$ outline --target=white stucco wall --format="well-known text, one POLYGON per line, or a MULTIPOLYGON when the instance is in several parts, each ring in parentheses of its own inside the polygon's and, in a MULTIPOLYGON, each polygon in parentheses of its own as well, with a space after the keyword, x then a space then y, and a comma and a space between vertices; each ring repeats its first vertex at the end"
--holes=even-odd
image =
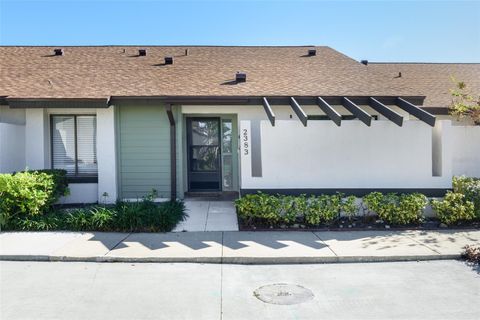
POLYGON ((48 117, 46 110, 41 108, 35 109, 25 109, 26 116, 25 131, 25 161, 27 169, 42 169, 49 168, 49 135, 48 130, 49 126, 48 117))
POLYGON ((25 169, 25 126, 21 125, 6 123, 0 123, 0 173, 11 173, 15 171, 20 171, 25 169))
POLYGON ((103 199, 101 200, 98 199, 98 183, 69 183, 70 196, 62 197, 59 201, 59 203, 64 204, 85 204, 99 202, 103 203, 103 199))
POLYGON ((463 175, 476 177, 480 177, 480 126, 452 126, 451 130, 452 162, 452 169, 453 175, 463 175))
POLYGON ((329 121, 310 121, 305 128, 299 121, 283 120, 277 121, 273 128, 268 121, 261 121, 261 149, 262 177, 252 177, 251 144, 245 144, 244 140, 251 142, 251 124, 249 120, 240 122, 242 181, 242 188, 264 188, 268 189, 309 188, 448 188, 451 182, 451 169, 447 164, 443 163, 443 175, 439 177, 432 176, 432 127, 418 121, 406 121, 401 128, 388 121, 374 121, 369 128, 360 121, 344 121, 340 127, 329 121))
POLYGON ((117 184, 116 151, 115 128, 115 112, 114 105, 105 109, 97 109, 97 152, 98 174, 98 201, 101 202, 114 203, 117 198, 117 184), (108 197, 103 197, 103 193, 107 193, 108 197))

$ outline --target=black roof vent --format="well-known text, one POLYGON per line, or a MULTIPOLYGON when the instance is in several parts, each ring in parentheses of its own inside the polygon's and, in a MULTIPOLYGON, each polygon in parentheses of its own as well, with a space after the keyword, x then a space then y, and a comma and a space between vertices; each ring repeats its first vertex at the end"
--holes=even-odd
POLYGON ((58 49, 54 49, 54 55, 57 56, 62 56, 63 54, 63 49, 57 48, 58 49))
POLYGON ((247 77, 246 73, 242 72, 238 72, 236 73, 236 77, 235 79, 237 83, 240 82, 246 82, 246 75, 247 77))
POLYGON ((316 56, 316 49, 309 49, 308 52, 308 56, 316 56))
POLYGON ((173 64, 173 57, 169 56, 167 57, 165 57, 165 65, 168 65, 173 64))
POLYGON ((138 52, 138 56, 146 56, 147 52, 146 53, 146 49, 139 49, 138 52))
POLYGON ((361 63, 365 65, 368 65, 368 60, 361 60, 361 63))
POLYGON ((188 56, 188 49, 189 48, 185 49, 185 56, 188 56))

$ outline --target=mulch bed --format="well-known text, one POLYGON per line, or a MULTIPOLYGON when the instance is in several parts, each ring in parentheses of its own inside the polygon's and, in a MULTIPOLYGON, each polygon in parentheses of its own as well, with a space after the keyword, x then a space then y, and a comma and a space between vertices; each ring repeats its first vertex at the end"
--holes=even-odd
POLYGON ((377 231, 394 230, 437 230, 460 229, 480 229, 480 221, 476 221, 467 223, 460 223, 455 225, 447 226, 441 223, 436 219, 432 218, 428 218, 420 224, 398 225, 390 225, 374 217, 357 217, 350 220, 342 217, 329 224, 325 224, 316 226, 309 226, 301 223, 297 223, 289 226, 285 225, 280 225, 270 226, 259 221, 249 224, 239 218, 238 219, 239 230, 242 231, 368 231, 373 230, 377 231))

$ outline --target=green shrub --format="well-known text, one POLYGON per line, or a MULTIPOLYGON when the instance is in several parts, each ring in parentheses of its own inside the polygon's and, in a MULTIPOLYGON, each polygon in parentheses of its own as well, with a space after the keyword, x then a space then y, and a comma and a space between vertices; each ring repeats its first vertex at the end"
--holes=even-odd
POLYGON ((278 197, 269 195, 260 192, 256 194, 250 194, 236 200, 235 203, 239 216, 243 219, 250 223, 255 220, 259 220, 271 225, 279 223, 282 217, 281 214, 282 207, 286 209, 288 203, 280 201, 278 197))
POLYGON ((330 223, 334 220, 339 217, 340 212, 342 208, 342 199, 340 193, 335 195, 321 195, 317 197, 313 196, 309 198, 307 209, 305 216, 305 222, 310 225, 318 225, 322 223, 330 223))
MULTIPOLYGON (((67 195, 69 191, 66 176, 66 171, 62 170, 39 170, 37 171, 20 172, 13 174, 0 174, 0 226, 5 226, 11 218, 24 215, 33 216, 43 214, 49 210, 53 204, 55 204, 61 196, 67 195)), ((31 220, 33 224, 37 220, 31 220)))
POLYGON ((374 213, 378 213, 381 209, 381 203, 384 197, 382 193, 378 192, 371 192, 363 197, 362 200, 363 203, 370 212, 374 213))
POLYGON ((0 222, 2 226, 6 224, 10 218, 20 215, 37 215, 43 213, 51 204, 54 197, 55 184, 52 177, 46 173, 26 172, 22 172, 14 175, 10 174, 0 174, 0 200, 2 198, 0 210, 0 222))
POLYGON ((342 210, 344 213, 349 219, 350 220, 355 216, 358 211, 358 207, 356 203, 356 197, 352 195, 343 199, 342 204, 342 210))
POLYGON ((469 201, 473 202, 475 214, 477 219, 480 219, 480 178, 475 178, 469 177, 462 176, 458 177, 453 177, 452 183, 454 192, 463 194, 465 197, 465 201, 469 201))
POLYGON ((442 223, 449 225, 464 221, 470 221, 475 218, 474 205, 470 200, 465 200, 465 196, 461 193, 447 192, 447 193, 442 201, 434 200, 431 203, 433 210, 436 212, 437 216, 442 223))
POLYGON ((53 178, 54 184, 54 196, 51 198, 50 203, 52 205, 56 203, 60 197, 69 195, 70 191, 68 187, 67 171, 62 169, 45 169, 41 170, 34 170, 29 172, 45 173, 53 178))
POLYGON ((381 219, 387 223, 395 225, 402 225, 416 223, 420 223, 423 218, 423 211, 428 203, 428 200, 425 195, 417 193, 407 194, 400 194, 390 193, 385 195, 378 192, 373 192, 362 198, 369 211, 376 213, 381 219))

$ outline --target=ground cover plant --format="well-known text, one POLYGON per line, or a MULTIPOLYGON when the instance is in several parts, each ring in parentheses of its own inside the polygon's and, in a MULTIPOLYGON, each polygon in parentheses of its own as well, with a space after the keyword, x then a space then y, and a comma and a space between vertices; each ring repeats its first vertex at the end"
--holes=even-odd
POLYGON ((93 205, 80 208, 63 209, 53 206, 61 195, 66 195, 68 191, 65 174, 56 171, 52 172, 24 172, 11 175, 0 175, 0 207, 2 218, 2 230, 42 231, 57 230, 86 231, 150 232, 164 232, 171 231, 177 223, 187 218, 183 201, 173 201, 158 203, 153 201, 156 197, 155 189, 148 195, 136 201, 128 202, 119 201, 114 205, 93 205))

